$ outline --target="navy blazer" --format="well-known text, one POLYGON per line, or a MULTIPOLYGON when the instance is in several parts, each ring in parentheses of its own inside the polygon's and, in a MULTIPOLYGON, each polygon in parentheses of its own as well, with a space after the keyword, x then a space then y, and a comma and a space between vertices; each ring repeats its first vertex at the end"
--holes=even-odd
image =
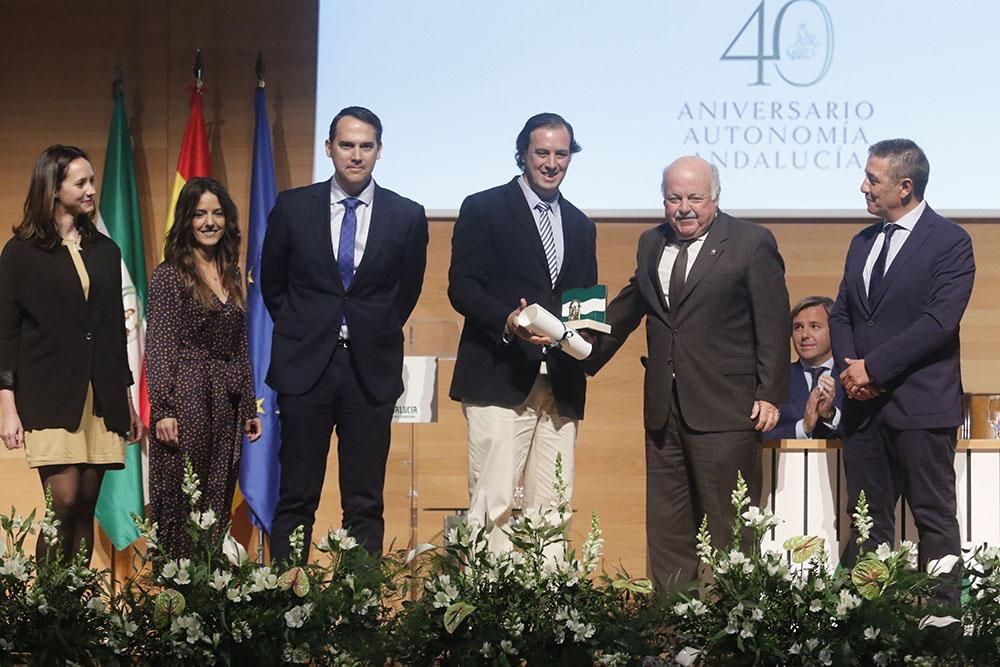
POLYGON ((861 359, 883 394, 869 401, 845 400, 843 426, 848 437, 878 411, 890 427, 900 429, 927 429, 956 427, 962 422, 962 393, 959 325, 972 292, 975 270, 972 243, 968 233, 957 224, 938 215, 928 205, 884 275, 880 297, 869 303, 863 279, 864 264, 883 225, 882 221, 865 228, 852 239, 846 259, 844 276, 829 321, 836 365, 842 369, 845 357, 861 359))
MULTIPOLYGON (((516 337, 506 344, 502 339, 506 319, 522 299, 539 304, 557 316, 561 311, 561 294, 564 289, 590 287, 597 284, 596 225, 563 197, 559 202, 564 240, 564 260, 554 288, 533 214, 517 181, 520 175, 508 183, 465 198, 453 231, 448 296, 455 310, 465 317, 450 393, 451 399, 511 407, 524 403, 536 379, 542 358, 542 348, 516 337)), ((546 361, 559 414, 574 419, 583 419, 586 381, 581 363, 557 349, 547 353, 546 361)))
POLYGON ((380 402, 394 402, 402 393, 403 326, 415 306, 421 290, 425 268, 428 226, 423 206, 376 185, 369 231, 362 259, 348 289, 344 289, 335 258, 330 223, 330 180, 280 193, 270 215, 261 258, 261 293, 274 322, 271 361, 266 380, 279 394, 302 395, 311 389, 324 371, 336 348, 342 317, 346 318, 351 337, 350 353, 365 388, 380 402))
MULTIPOLYGON (((790 365, 789 378, 789 398, 780 408, 780 419, 775 428, 764 433, 764 439, 796 439, 796 425, 798 421, 804 418, 806 404, 811 393, 801 363, 797 361, 790 365)), ((835 369, 833 375, 835 382, 834 408, 841 411, 841 419, 836 428, 832 429, 821 420, 817 420, 811 439, 838 439, 842 437, 843 404, 844 394, 835 369)))

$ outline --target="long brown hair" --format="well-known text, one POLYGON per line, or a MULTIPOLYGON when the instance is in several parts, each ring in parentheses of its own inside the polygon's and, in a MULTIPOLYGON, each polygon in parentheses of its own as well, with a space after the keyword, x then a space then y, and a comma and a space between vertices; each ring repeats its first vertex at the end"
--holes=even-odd
POLYGON ((213 292, 197 271, 194 254, 195 247, 193 221, 202 195, 209 191, 218 198, 225 220, 223 236, 216 248, 215 262, 224 289, 240 308, 246 307, 240 268, 238 263, 241 237, 236 206, 222 184, 211 178, 198 177, 188 181, 179 195, 174 215, 174 223, 166 238, 164 253, 165 260, 180 271, 189 294, 201 304, 214 308, 213 292))
MULTIPOLYGON (((61 238, 54 220, 56 197, 69 165, 77 159, 90 160, 86 152, 77 147, 56 144, 48 147, 41 153, 34 166, 28 191, 24 205, 22 222, 14 227, 13 232, 18 238, 47 250, 51 250, 61 244, 61 238)), ((74 222, 82 238, 92 238, 97 232, 94 222, 96 207, 94 212, 77 216, 74 222)))

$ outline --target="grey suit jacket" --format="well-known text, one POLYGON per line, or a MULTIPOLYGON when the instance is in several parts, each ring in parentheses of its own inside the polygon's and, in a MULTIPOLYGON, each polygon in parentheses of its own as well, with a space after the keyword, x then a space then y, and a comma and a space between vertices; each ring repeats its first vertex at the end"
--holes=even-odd
POLYGON ((754 400, 765 400, 779 407, 787 398, 790 318, 783 262, 772 234, 766 228, 719 212, 689 273, 681 301, 671 311, 666 305, 657 270, 664 248, 677 237, 668 222, 643 233, 638 244, 636 272, 607 308, 607 319, 613 333, 599 338, 586 368, 593 374, 603 366, 645 317, 648 355, 641 359, 644 368, 644 427, 657 430, 667 423, 672 392, 676 389, 682 416, 691 429, 708 432, 751 430, 755 423, 750 417, 754 400))

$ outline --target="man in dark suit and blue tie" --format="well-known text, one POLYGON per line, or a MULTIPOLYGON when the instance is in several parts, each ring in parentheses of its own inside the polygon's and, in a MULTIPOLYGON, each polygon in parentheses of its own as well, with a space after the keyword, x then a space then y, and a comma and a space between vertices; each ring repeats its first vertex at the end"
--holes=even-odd
POLYGON ((834 379, 834 362, 831 347, 828 317, 834 303, 828 296, 808 296, 791 309, 792 329, 791 340, 799 359, 791 364, 789 376, 789 397, 781 407, 778 426, 764 434, 764 439, 839 439, 842 433, 840 427, 842 417, 841 408, 843 396, 839 381, 834 379))
POLYGON ((371 553, 381 553, 384 534, 383 491, 393 405, 402 392, 403 328, 420 294, 425 269, 428 226, 423 207, 377 185, 371 176, 382 147, 382 124, 375 114, 361 106, 342 109, 331 123, 326 149, 335 169, 333 179, 281 193, 269 218, 261 259, 261 291, 274 323, 271 361, 266 382, 277 391, 282 433, 279 497, 273 521, 271 543, 273 561, 290 557, 289 534, 300 525, 305 527, 306 547, 302 562, 307 559, 314 519, 324 479, 331 434, 336 427, 343 526, 371 553))
POLYGON ((547 347, 552 342, 517 325, 517 316, 528 303, 536 303, 559 316, 564 289, 591 287, 597 283, 596 230, 594 223, 562 196, 559 189, 574 153, 580 151, 570 124, 557 114, 541 113, 530 118, 516 138, 515 161, 523 172, 506 184, 469 196, 463 203, 454 228, 448 292, 453 307, 465 318, 449 395, 461 401, 468 425, 470 524, 490 529, 490 546, 499 552, 511 546, 503 531, 514 507, 514 490, 523 474, 525 507, 547 509, 554 499, 555 462, 560 456, 568 495, 572 493, 573 457, 578 421, 583 418, 586 382, 582 364, 559 349, 547 347))
MULTIPOLYGON (((962 420, 962 393, 959 325, 972 292, 975 270, 972 243, 967 231, 936 213, 923 201, 930 168, 924 152, 909 139, 892 139, 871 145, 862 188, 869 212, 882 220, 856 234, 850 245, 838 297, 830 318, 834 354, 848 399, 844 406, 844 455, 849 507, 853 509, 861 491, 865 492, 874 524, 866 548, 894 540, 894 510, 901 495, 908 500, 918 531, 921 563, 960 552, 960 534, 957 520, 954 460, 958 426, 962 420)), ((937 588, 938 601, 957 604, 959 597, 957 568, 948 583, 937 588)), ((856 557, 853 538, 848 563, 856 557)))

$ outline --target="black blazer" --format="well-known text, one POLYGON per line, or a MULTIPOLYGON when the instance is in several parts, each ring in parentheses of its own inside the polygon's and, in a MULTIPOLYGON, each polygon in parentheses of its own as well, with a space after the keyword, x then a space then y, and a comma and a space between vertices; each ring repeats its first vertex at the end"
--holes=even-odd
MULTIPOLYGON (((516 337, 507 344, 502 339, 506 318, 518 305, 521 297, 558 315, 561 311, 561 294, 564 289, 590 287, 597 284, 596 225, 563 197, 559 202, 564 240, 564 259, 556 285, 552 288, 547 262, 535 221, 516 178, 505 185, 469 196, 463 203, 453 233, 448 295, 454 308, 465 317, 450 393, 451 399, 511 407, 524 403, 538 374, 543 349, 516 337)), ((583 419, 586 381, 581 363, 557 349, 548 353, 546 359, 559 414, 570 418, 583 419)))
POLYGON ((709 432, 752 430, 755 424, 749 417, 754 400, 765 400, 778 407, 787 399, 790 317, 783 262, 772 234, 766 228, 719 212, 687 277, 679 309, 668 311, 657 270, 666 245, 675 241, 677 236, 668 222, 644 232, 639 240, 635 275, 609 305, 606 320, 612 327, 612 334, 599 337, 587 369, 595 373, 625 341, 645 317, 648 355, 641 360, 644 368, 644 422, 647 429, 656 430, 666 425, 674 383, 684 421, 692 429, 709 432))
POLYGON ((85 299, 69 249, 63 246, 47 251, 15 237, 7 242, 0 257, 0 371, 12 371, 17 409, 24 429, 62 428, 75 431, 79 426, 88 386, 93 384, 96 413, 103 417, 108 430, 125 435, 130 429, 127 389, 133 382, 126 351, 126 333, 122 301, 121 255, 117 244, 98 232, 95 237, 82 240, 81 252, 90 280, 89 298, 85 299))
POLYGON ((311 389, 327 366, 337 343, 342 316, 346 316, 351 338, 350 353, 365 388, 380 402, 394 402, 402 393, 403 326, 415 306, 421 290, 425 268, 429 226, 422 206, 376 185, 370 227, 363 256, 346 294, 339 274, 332 244, 330 221, 330 180, 280 193, 270 215, 261 258, 261 292, 274 323, 271 360, 266 382, 279 393, 301 395, 311 389))

